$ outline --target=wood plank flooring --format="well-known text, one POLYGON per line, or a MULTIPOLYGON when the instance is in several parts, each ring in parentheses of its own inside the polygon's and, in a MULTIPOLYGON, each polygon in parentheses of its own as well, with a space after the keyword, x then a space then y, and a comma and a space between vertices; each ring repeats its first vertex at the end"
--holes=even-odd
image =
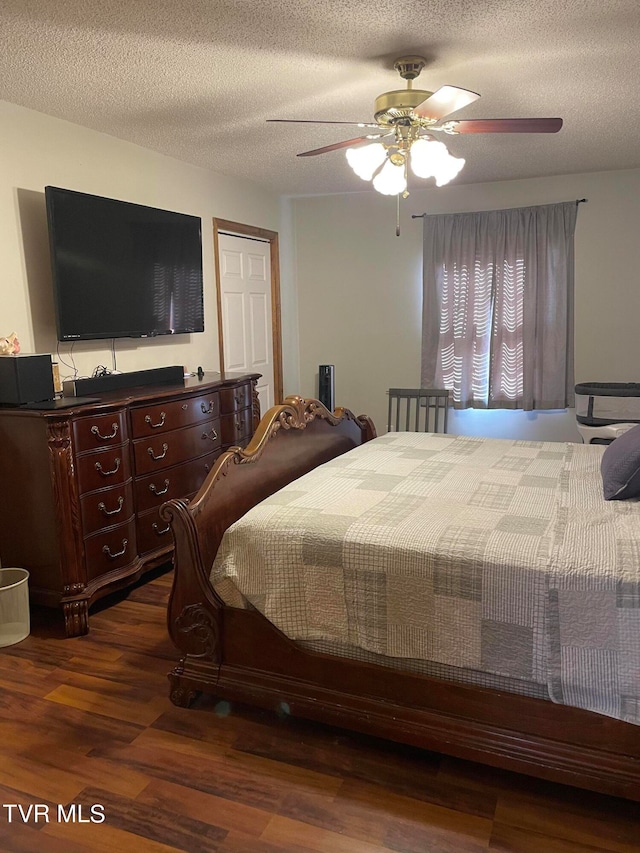
POLYGON ((31 636, 20 644, 0 650, 0 851, 49 853, 187 851, 191 853, 478 853, 482 851, 517 851, 521 853, 576 853, 584 851, 640 852, 640 808, 637 804, 550 784, 327 727, 202 698, 192 710, 177 709, 169 701, 166 674, 176 658, 164 624, 171 574, 159 575, 91 615, 89 636, 65 640, 60 620, 52 626, 48 611, 35 613, 31 636), (57 806, 73 804, 81 806, 82 823, 60 820, 57 806), (39 806, 39 820, 22 821, 18 807, 39 806), (102 806, 104 822, 92 822, 91 806, 102 806))

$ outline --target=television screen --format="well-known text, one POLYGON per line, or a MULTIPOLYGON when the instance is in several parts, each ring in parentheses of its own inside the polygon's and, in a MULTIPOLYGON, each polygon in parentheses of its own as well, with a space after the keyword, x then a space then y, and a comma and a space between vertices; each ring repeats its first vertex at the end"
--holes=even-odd
POLYGON ((54 187, 46 187, 45 192, 51 252, 58 341, 130 337, 141 337, 204 331, 201 226, 200 217, 157 209, 54 187))

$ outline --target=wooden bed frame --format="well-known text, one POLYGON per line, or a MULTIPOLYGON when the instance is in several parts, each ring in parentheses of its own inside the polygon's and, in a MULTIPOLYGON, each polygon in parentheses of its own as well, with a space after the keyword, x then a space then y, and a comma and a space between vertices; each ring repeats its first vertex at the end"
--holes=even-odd
POLYGON ((215 592, 207 579, 224 531, 254 505, 311 469, 376 436, 370 419, 339 408, 333 416, 317 401, 293 397, 267 411, 246 450, 232 449, 221 456, 193 502, 178 500, 165 503, 161 514, 172 526, 175 543, 175 577, 168 610, 168 631, 183 657, 169 675, 171 701, 186 708, 200 692, 296 715, 509 770, 640 801, 640 728, 593 712, 495 690, 449 682, 371 664, 308 651, 292 642, 255 610, 228 608, 215 592))

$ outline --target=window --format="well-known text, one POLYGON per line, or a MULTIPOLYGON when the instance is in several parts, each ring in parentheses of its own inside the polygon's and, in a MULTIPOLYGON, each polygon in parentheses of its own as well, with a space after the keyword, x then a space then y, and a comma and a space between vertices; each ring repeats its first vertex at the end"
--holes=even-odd
POLYGON ((573 239, 577 207, 575 202, 478 213, 425 216, 422 386, 449 388, 454 407, 543 409, 562 408, 573 403, 573 239))

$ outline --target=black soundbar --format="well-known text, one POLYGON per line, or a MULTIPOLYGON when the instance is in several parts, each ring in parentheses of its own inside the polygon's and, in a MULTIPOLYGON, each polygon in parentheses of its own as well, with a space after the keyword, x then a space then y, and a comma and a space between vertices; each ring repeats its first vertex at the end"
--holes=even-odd
POLYGON ((99 395, 104 392, 134 387, 150 385, 165 385, 184 384, 184 366, 170 366, 130 372, 107 374, 103 376, 72 380, 68 380, 63 383, 63 393, 65 397, 74 396, 86 396, 99 395))

